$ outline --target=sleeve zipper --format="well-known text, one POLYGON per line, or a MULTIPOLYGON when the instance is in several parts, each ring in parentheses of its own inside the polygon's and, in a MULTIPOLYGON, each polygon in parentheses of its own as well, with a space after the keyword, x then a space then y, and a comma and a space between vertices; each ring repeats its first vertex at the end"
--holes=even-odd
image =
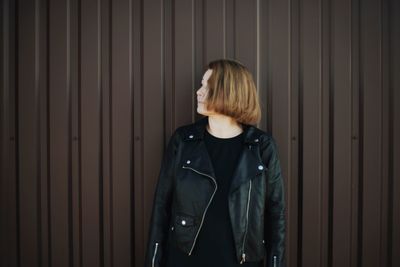
POLYGON ((152 267, 155 267, 155 260, 158 247, 159 243, 157 241, 155 244, 154 255, 153 253, 152 263, 152 267))
POLYGON ((277 257, 275 254, 273 257, 273 267, 277 267, 277 257))

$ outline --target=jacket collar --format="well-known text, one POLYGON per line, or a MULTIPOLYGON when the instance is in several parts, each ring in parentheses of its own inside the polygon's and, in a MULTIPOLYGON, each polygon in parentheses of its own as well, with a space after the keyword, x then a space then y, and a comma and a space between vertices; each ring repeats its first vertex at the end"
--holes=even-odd
MULTIPOLYGON (((208 116, 206 116, 196 121, 189 131, 188 130, 183 138, 184 141, 198 140, 201 139, 201 141, 204 137, 204 132, 206 131, 206 127, 208 123, 208 116)), ((246 144, 258 144, 260 140, 259 135, 256 130, 254 126, 248 124, 240 123, 243 127, 244 133, 244 137, 243 142, 246 144)))

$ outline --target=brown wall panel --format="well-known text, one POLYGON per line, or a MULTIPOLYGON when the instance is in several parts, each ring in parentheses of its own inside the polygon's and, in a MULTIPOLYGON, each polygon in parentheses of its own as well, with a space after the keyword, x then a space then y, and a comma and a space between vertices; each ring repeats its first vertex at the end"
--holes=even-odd
POLYGON ((351 125, 352 129, 352 140, 351 155, 352 159, 351 163, 352 169, 352 200, 350 204, 351 205, 352 213, 351 219, 352 225, 351 229, 352 233, 352 238, 351 245, 352 253, 350 262, 350 266, 355 266, 361 264, 360 258, 362 257, 360 248, 361 240, 361 234, 362 228, 360 227, 361 209, 362 202, 360 197, 362 192, 361 187, 362 183, 361 182, 360 161, 362 153, 360 146, 362 144, 361 140, 360 115, 360 53, 359 47, 360 43, 360 16, 359 1, 352 1, 351 6, 351 76, 352 87, 351 91, 352 109, 352 121, 351 125))
POLYGON ((323 201, 323 196, 324 184, 327 178, 323 174, 323 167, 322 162, 326 154, 323 154, 323 146, 325 139, 322 134, 324 131, 322 123, 323 117, 322 104, 323 92, 321 72, 322 71, 321 22, 321 2, 317 0, 308 0, 300 3, 300 73, 299 98, 300 125, 300 144, 301 169, 299 177, 302 188, 302 208, 301 229, 302 233, 301 254, 301 262, 302 266, 320 266, 324 264, 323 256, 326 236, 323 236, 323 217, 328 208, 327 203, 323 201))
MULTIPOLYGON (((79 266, 81 261, 86 261, 89 257, 94 262, 93 256, 85 255, 83 258, 83 232, 80 230, 86 227, 81 224, 82 202, 82 193, 81 189, 82 184, 80 164, 81 157, 80 139, 81 141, 80 128, 81 113, 80 104, 80 64, 83 63, 83 58, 79 54, 81 50, 80 37, 81 25, 80 16, 82 8, 78 1, 71 1, 69 5, 71 19, 70 20, 70 45, 70 53, 70 87, 71 109, 70 113, 71 121, 71 143, 70 148, 71 152, 70 179, 70 196, 71 200, 70 204, 70 226, 69 224, 71 239, 71 245, 69 253, 73 254, 70 263, 74 266, 79 266)), ((92 241, 94 252, 99 245, 92 241)), ((93 229, 97 229, 96 221, 91 221, 94 225, 93 229)), ((46 55, 46 46, 42 53, 42 55, 46 55)), ((91 193, 96 195, 96 190, 91 193)), ((98 254, 94 253, 94 256, 98 256, 98 254)), ((43 7, 46 8, 45 2, 43 7)))
MULTIPOLYGON (((133 213, 134 207, 132 191, 133 191, 132 174, 133 161, 132 150, 132 137, 133 122, 132 118, 133 102, 132 55, 132 1, 126 1, 120 0, 110 2, 111 6, 111 32, 110 36, 111 40, 110 55, 110 89, 109 98, 110 112, 106 115, 110 116, 110 180, 110 203, 111 208, 110 215, 110 225, 104 226, 111 228, 111 239, 109 248, 111 249, 111 257, 110 264, 113 266, 131 266, 133 261, 134 249, 132 240, 133 236, 133 213)), ((152 46, 159 46, 160 41, 155 39, 153 43, 145 43, 150 50, 152 46)), ((152 89, 152 85, 145 83, 143 85, 147 92, 152 89)), ((147 4, 150 6, 151 1, 146 1, 144 8, 145 15, 148 8, 147 4)), ((153 64, 149 58, 145 67, 153 64)), ((144 70, 145 82, 146 77, 149 73, 144 70)), ((143 98, 145 108, 147 99, 143 98)), ((157 75, 152 80, 157 81, 157 75)), ((154 31, 149 31, 150 35, 154 31)), ((159 54, 154 56, 159 58, 159 54)), ((142 155, 146 158, 148 155, 142 155)), ((156 9, 156 5, 152 8, 156 9)))
POLYGON ((80 78, 79 115, 80 120, 79 127, 81 145, 79 151, 79 155, 81 164, 79 169, 80 183, 80 195, 81 237, 81 258, 83 266, 100 266, 100 260, 101 236, 102 231, 100 223, 102 219, 100 216, 100 183, 104 177, 101 168, 101 159, 103 146, 101 140, 101 105, 103 96, 101 79, 102 75, 101 70, 102 63, 101 50, 101 3, 98 1, 82 1, 80 8, 81 19, 80 59, 80 78))
MULTIPOLYGON (((170 87, 171 91, 165 93, 174 96, 174 99, 172 109, 168 111, 174 114, 174 125, 181 125, 188 121, 192 120, 194 112, 194 105, 196 98, 194 88, 200 88, 201 80, 196 82, 194 78, 194 52, 193 48, 195 40, 194 39, 194 25, 193 20, 194 2, 185 0, 175 0, 172 8, 173 24, 172 32, 173 40, 172 62, 173 72, 173 82, 170 87), (179 105, 179 103, 187 102, 190 105, 179 105)), ((170 34, 166 31, 166 35, 170 34)), ((167 53, 170 51, 164 51, 167 53)))
MULTIPOLYGON (((200 22, 203 26, 203 36, 197 41, 203 43, 204 48, 203 49, 202 67, 212 60, 212 59, 224 57, 226 52, 225 49, 226 45, 225 40, 226 42, 225 34, 227 34, 227 27, 230 26, 226 24, 226 8, 229 3, 232 7, 235 0, 227 1, 221 1, 206 0, 202 1, 198 1, 203 3, 202 17, 202 21, 200 22)), ((231 21, 231 28, 234 24, 234 14, 232 14, 231 21)), ((200 79, 200 85, 201 83, 201 77, 200 79)))
POLYGON ((39 132, 37 123, 39 119, 38 102, 39 89, 37 76, 38 72, 37 66, 38 60, 37 55, 38 43, 36 38, 38 29, 37 20, 37 12, 34 1, 22 1, 19 3, 18 22, 18 37, 20 41, 18 60, 18 94, 17 98, 18 104, 17 112, 19 149, 18 158, 18 170, 17 174, 18 184, 17 188, 18 192, 19 212, 19 227, 20 243, 19 248, 21 266, 38 266, 38 252, 39 216, 38 198, 39 194, 38 181, 40 171, 38 167, 40 152, 38 148, 38 144, 39 132), (35 9, 35 13, 30 11, 35 9))
POLYGON ((331 109, 333 120, 331 124, 333 132, 331 136, 333 143, 336 146, 331 145, 332 155, 330 170, 331 175, 330 180, 331 191, 332 197, 330 205, 330 212, 332 217, 330 237, 332 242, 331 247, 330 259, 332 260, 332 266, 352 266, 351 259, 357 256, 356 251, 353 250, 352 243, 355 236, 352 226, 352 216, 358 216, 357 209, 354 209, 352 184, 357 177, 352 176, 352 143, 352 139, 350 138, 353 134, 352 129, 352 81, 351 72, 352 68, 351 53, 351 20, 352 16, 351 2, 345 1, 336 1, 332 6, 330 15, 331 43, 331 50, 330 57, 331 63, 330 76, 331 78, 329 91, 332 98, 332 104, 331 109))
POLYGON ((286 189, 287 242, 286 249, 287 266, 400 266, 400 169, 400 144, 396 138, 400 133, 399 53, 400 41, 399 22, 400 6, 397 0, 306 0, 302 1, 182 0, 55 0, 5 0, 1 2, 0 131, 0 197, 0 266, 142 266, 155 187, 165 146, 175 128, 201 118, 196 111, 196 93, 208 62, 218 58, 235 58, 247 65, 256 81, 263 114, 259 127, 270 132, 277 139, 286 189))
MULTIPOLYGON (((259 1, 253 0, 247 1, 235 0, 234 5, 235 5, 234 14, 234 54, 230 57, 233 57, 237 59, 244 64, 245 64, 252 74, 254 80, 257 85, 257 76, 258 50, 258 41, 257 34, 259 26, 259 18, 257 10, 259 1), (248 40, 252 40, 251 42, 248 40)), ((219 57, 223 57, 220 54, 219 57)))
POLYGON ((48 7, 49 16, 48 21, 48 34, 49 38, 48 57, 48 101, 49 105, 48 110, 48 165, 49 177, 48 181, 49 199, 49 258, 50 256, 49 265, 62 266, 68 266, 72 260, 71 255, 71 200, 70 196, 71 176, 71 162, 72 158, 71 151, 71 86, 70 28, 69 21, 71 17, 69 0, 58 0, 51 2, 48 7))
POLYGON ((361 24, 365 26, 361 29, 360 36, 360 61, 363 65, 360 69, 360 117, 363 143, 361 147, 362 155, 360 159, 362 180, 361 191, 362 211, 361 216, 362 238, 363 243, 362 250, 362 265, 367 267, 381 265, 385 258, 381 257, 380 252, 381 239, 386 237, 381 234, 382 220, 381 207, 383 199, 382 192, 382 184, 384 177, 382 177, 382 119, 382 93, 381 36, 381 29, 382 25, 380 1, 374 0, 360 1, 360 18, 361 24))
MULTIPOLYGON (((266 51, 268 55, 268 63, 263 65, 265 65, 267 74, 266 83, 261 83, 258 87, 260 92, 269 92, 262 99, 262 103, 265 108, 263 115, 268 117, 267 123, 269 130, 274 132, 279 144, 279 150, 284 179, 284 183, 286 187, 286 197, 287 201, 286 210, 286 214, 287 218, 296 213, 297 205, 297 199, 294 200, 296 204, 292 203, 293 191, 293 185, 298 182, 296 178, 289 182, 290 173, 291 155, 292 144, 296 144, 291 142, 286 142, 286 140, 291 140, 291 135, 295 136, 299 133, 293 132, 292 125, 297 121, 296 117, 292 118, 290 113, 291 109, 290 106, 293 99, 290 91, 291 81, 290 77, 291 71, 290 69, 292 56, 289 52, 291 48, 292 28, 290 17, 291 15, 291 10, 290 2, 286 1, 269 1, 266 15, 264 15, 268 20, 265 26, 268 27, 268 33, 267 44, 259 47, 261 56, 266 51)), ((286 242, 289 244, 296 244, 296 246, 287 246, 287 255, 293 255, 297 250, 297 233, 293 226, 298 224, 297 215, 296 218, 292 218, 292 223, 287 223, 287 231, 286 242)), ((287 264, 291 265, 294 259, 287 257, 287 264)), ((264 75, 264 71, 259 71, 260 81, 264 75)), ((261 33, 265 30, 261 27, 261 33)))

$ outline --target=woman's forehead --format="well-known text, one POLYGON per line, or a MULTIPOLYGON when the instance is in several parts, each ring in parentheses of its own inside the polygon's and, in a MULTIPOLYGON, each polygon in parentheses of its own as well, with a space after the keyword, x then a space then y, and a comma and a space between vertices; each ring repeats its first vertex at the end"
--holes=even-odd
POLYGON ((213 70, 209 69, 204 73, 203 77, 202 82, 207 79, 211 76, 212 71, 213 70))

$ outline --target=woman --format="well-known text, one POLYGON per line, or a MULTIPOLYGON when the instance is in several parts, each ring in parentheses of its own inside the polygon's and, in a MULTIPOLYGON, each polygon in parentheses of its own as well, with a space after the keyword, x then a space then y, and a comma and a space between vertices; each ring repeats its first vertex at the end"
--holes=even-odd
POLYGON ((210 62, 202 80, 201 88, 197 92, 197 112, 205 116, 197 122, 177 128, 171 137, 164 156, 156 188, 148 238, 145 266, 192 267, 198 266, 206 267, 261 266, 266 255, 266 266, 277 267, 284 266, 285 210, 283 181, 278 154, 277 144, 271 135, 254 126, 260 119, 260 107, 254 82, 250 73, 242 64, 234 60, 223 59, 210 62))

